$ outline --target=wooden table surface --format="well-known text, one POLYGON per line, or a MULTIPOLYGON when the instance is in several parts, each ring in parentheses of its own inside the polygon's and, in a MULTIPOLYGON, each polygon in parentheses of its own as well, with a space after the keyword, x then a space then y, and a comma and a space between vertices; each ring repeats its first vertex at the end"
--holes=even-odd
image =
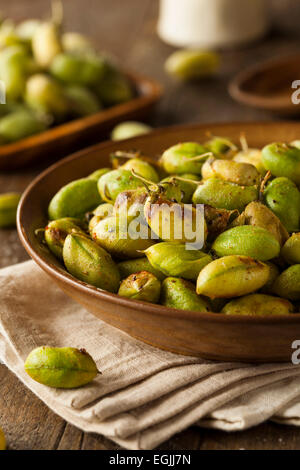
MULTIPOLYGON (((230 78, 247 65, 271 56, 289 53, 299 49, 300 37, 287 34, 287 30, 298 31, 297 16, 300 12, 299 3, 297 7, 288 0, 273 0, 275 8, 274 20, 277 26, 263 41, 239 50, 222 53, 222 68, 220 74, 215 78, 195 84, 179 84, 165 75, 163 68, 164 60, 173 49, 160 41, 156 34, 156 27, 158 4, 157 0, 73 0, 65 3, 65 24, 68 29, 90 34, 100 49, 108 50, 127 67, 158 79, 165 87, 165 94, 150 121, 154 127, 182 123, 201 122, 262 120, 279 119, 267 113, 244 107, 232 101, 227 92, 227 85, 230 78)), ((0 425, 5 431, 10 449, 120 449, 115 444, 99 435, 87 434, 70 425, 51 411, 10 373, 4 365, 0 365, 0 425)), ((179 434, 159 447, 165 450, 216 449, 300 449, 300 429, 268 423, 243 432, 227 433, 193 427, 179 434)), ((0 0, 0 11, 16 19, 47 15, 48 2, 41 0, 6 1, 0 0)), ((17 263, 28 258, 20 244, 15 230, 0 230, 0 267, 17 263)), ((8 174, 0 173, 0 192, 14 190, 21 191, 43 167, 42 163, 38 168, 8 174)))

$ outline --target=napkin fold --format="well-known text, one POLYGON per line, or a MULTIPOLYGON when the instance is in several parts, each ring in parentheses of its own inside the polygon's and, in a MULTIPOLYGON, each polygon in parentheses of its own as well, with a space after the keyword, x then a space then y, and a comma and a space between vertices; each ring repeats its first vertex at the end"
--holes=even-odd
POLYGON ((287 424, 300 425, 300 368, 290 363, 258 365, 214 362, 192 357, 178 355, 157 349, 132 338, 96 318, 64 294, 32 260, 0 270, 0 358, 17 377, 57 414, 84 431, 100 433, 128 449, 152 449, 178 432, 191 425, 216 428, 228 431, 242 430, 270 419, 287 424), (48 388, 33 381, 24 371, 24 361, 31 350, 41 345, 78 347, 86 349, 94 359, 102 373, 91 383, 80 389, 65 390, 48 388))

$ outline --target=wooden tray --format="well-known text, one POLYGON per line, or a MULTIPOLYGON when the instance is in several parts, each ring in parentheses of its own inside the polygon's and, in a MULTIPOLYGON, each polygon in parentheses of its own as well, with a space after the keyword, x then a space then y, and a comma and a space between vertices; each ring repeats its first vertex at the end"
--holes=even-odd
POLYGON ((25 192, 20 204, 18 214, 18 230, 22 243, 30 255, 47 274, 70 296, 99 318, 133 336, 157 347, 181 354, 201 356, 205 358, 226 361, 263 362, 275 362, 290 361, 292 352, 291 345, 293 341, 300 338, 300 314, 274 317, 248 317, 178 310, 133 300, 126 299, 95 288, 79 281, 68 274, 60 262, 42 245, 38 241, 34 234, 35 230, 46 225, 47 206, 52 197, 62 185, 88 174, 100 167, 109 165, 109 154, 119 149, 123 150, 138 149, 152 157, 159 155, 166 148, 181 141, 203 141, 207 139, 206 132, 211 131, 214 135, 227 136, 237 143, 241 132, 245 132, 249 145, 260 147, 272 141, 290 141, 300 137, 300 123, 287 122, 269 123, 246 123, 195 125, 163 129, 146 135, 120 142, 110 142, 94 146, 67 158, 52 166, 35 179, 25 192))
POLYGON ((0 171, 7 170, 13 170, 24 167, 43 160, 50 161, 56 160, 70 153, 100 141, 101 139, 106 138, 109 130, 118 123, 125 120, 138 119, 144 118, 151 110, 162 95, 162 89, 159 83, 151 79, 133 74, 127 74, 136 90, 137 96, 133 99, 123 104, 117 105, 86 117, 79 119, 73 120, 17 142, 0 146, 0 171))

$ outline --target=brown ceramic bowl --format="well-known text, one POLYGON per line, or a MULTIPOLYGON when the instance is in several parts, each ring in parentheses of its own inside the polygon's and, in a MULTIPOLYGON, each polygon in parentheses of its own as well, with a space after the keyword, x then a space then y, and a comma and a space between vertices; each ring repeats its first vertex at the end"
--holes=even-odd
POLYGON ((155 157, 168 147, 181 141, 204 141, 207 137, 205 132, 210 131, 215 135, 227 136, 237 142, 241 132, 245 132, 250 145, 260 147, 275 140, 290 141, 300 137, 300 123, 284 122, 270 123, 250 123, 194 125, 163 129, 147 135, 115 143, 109 142, 92 147, 71 156, 52 166, 35 179, 23 195, 18 212, 18 229, 21 240, 29 254, 48 275, 71 297, 100 319, 122 330, 132 336, 157 347, 181 354, 199 356, 210 359, 228 361, 267 362, 290 361, 292 351, 291 344, 296 339, 300 339, 300 315, 269 317, 258 317, 227 316, 220 314, 177 310, 139 301, 129 300, 98 289, 79 281, 66 272, 62 264, 42 245, 38 241, 34 233, 36 229, 45 226, 47 222, 47 207, 50 200, 62 185, 88 174, 100 167, 108 165, 110 152, 120 149, 139 149, 151 157, 155 157))
POLYGON ((73 152, 86 147, 107 138, 108 133, 114 126, 120 122, 128 120, 141 119, 145 118, 150 112, 162 95, 162 88, 159 83, 154 80, 139 75, 126 73, 136 91, 136 96, 130 101, 107 108, 88 116, 72 120, 60 125, 57 125, 47 130, 16 142, 0 146, 0 171, 5 170, 13 170, 29 166, 42 160, 53 161, 58 159, 73 152))

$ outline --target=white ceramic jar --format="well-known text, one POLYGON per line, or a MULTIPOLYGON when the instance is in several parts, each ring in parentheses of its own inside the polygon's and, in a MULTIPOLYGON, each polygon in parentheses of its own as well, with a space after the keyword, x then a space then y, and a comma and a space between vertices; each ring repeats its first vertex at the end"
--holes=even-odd
POLYGON ((269 18, 266 0, 160 0, 160 8, 158 26, 158 34, 164 41, 175 46, 182 47, 217 48, 223 48, 236 46, 258 38, 264 34, 268 28, 269 18))

